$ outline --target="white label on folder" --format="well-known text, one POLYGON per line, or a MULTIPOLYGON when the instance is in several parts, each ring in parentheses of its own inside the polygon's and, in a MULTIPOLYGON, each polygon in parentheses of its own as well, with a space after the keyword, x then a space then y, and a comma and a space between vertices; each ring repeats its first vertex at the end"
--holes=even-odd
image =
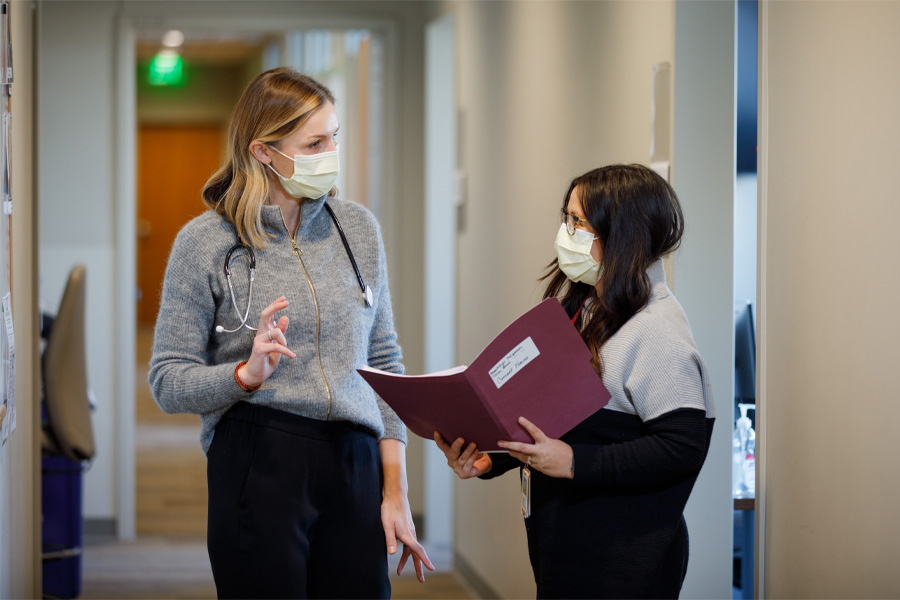
POLYGON ((531 337, 528 337, 514 348, 489 371, 489 374, 498 389, 529 363, 540 354, 531 337))

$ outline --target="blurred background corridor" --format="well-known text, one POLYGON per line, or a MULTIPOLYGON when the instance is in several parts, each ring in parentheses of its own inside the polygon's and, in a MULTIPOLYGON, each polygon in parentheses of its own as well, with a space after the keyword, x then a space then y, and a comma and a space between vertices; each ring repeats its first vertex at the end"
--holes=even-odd
MULTIPOLYGON (((667 281, 683 307, 710 374, 718 414, 709 454, 686 509, 691 555, 683 598, 898 597, 900 474, 892 427, 900 418, 894 375, 900 324, 892 303, 900 293, 891 246, 900 212, 893 176, 900 156, 900 2, 868 0, 453 1, 0 0, 16 70, 6 98, 6 220, 0 230, 0 264, 7 264, 16 326, 14 364, 6 346, 0 363, 18 398, 17 430, 4 425, 0 459, 0 599, 42 596, 42 500, 58 493, 42 481, 40 312, 57 312, 69 274, 77 264, 86 266, 85 338, 96 452, 83 476, 81 595, 86 598, 214 598, 206 546, 206 461, 199 444, 199 417, 163 414, 151 398, 146 379, 163 274, 174 235, 203 209, 199 190, 220 163, 229 115, 244 86, 260 71, 286 64, 319 79, 334 91, 340 128, 341 197, 371 209, 382 229, 396 326, 408 374, 421 374, 470 363, 503 328, 541 299, 540 274, 554 255, 559 206, 572 177, 609 163, 646 163, 670 181, 680 197, 686 225, 682 247, 666 259, 667 281), (736 401, 747 402, 746 387, 758 407, 754 498, 733 497, 732 438, 736 401)), ((420 537, 439 570, 419 585, 409 573, 392 579, 397 598, 526 598, 535 596, 515 477, 459 482, 434 444, 411 435, 407 451, 410 505, 420 537)))

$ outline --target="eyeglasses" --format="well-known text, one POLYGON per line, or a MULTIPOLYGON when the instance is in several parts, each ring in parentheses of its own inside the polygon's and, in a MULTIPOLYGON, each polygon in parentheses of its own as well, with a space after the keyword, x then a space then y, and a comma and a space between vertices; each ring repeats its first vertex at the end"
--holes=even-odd
POLYGON ((576 228, 581 227, 585 227, 589 225, 588 220, 580 218, 569 212, 565 209, 561 209, 560 213, 561 217, 561 222, 565 224, 569 236, 574 235, 576 228))

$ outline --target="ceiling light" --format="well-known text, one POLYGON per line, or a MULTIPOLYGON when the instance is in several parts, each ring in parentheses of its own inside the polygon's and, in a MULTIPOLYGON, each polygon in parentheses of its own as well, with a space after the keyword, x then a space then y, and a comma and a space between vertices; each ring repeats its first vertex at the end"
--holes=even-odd
POLYGON ((164 34, 162 41, 163 46, 172 48, 181 46, 184 41, 184 34, 179 30, 171 30, 164 34))

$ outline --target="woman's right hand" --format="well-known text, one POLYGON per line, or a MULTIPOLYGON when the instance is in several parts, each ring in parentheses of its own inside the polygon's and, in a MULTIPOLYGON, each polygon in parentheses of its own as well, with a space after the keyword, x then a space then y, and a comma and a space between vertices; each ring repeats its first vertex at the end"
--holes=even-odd
POLYGON ((447 458, 448 464, 461 479, 466 479, 482 475, 490 471, 492 467, 492 462, 489 455, 478 451, 475 442, 470 443, 463 452, 462 448, 466 441, 462 438, 458 438, 452 445, 446 442, 436 430, 433 436, 437 445, 447 458))
POLYGON ((292 358, 296 358, 296 354, 287 347, 285 335, 289 321, 288 316, 282 316, 276 323, 275 314, 289 305, 288 301, 283 296, 273 302, 262 311, 259 322, 257 334, 254 339, 251 354, 246 363, 239 369, 238 374, 242 382, 251 387, 259 385, 269 377, 277 367, 282 355, 292 358))

